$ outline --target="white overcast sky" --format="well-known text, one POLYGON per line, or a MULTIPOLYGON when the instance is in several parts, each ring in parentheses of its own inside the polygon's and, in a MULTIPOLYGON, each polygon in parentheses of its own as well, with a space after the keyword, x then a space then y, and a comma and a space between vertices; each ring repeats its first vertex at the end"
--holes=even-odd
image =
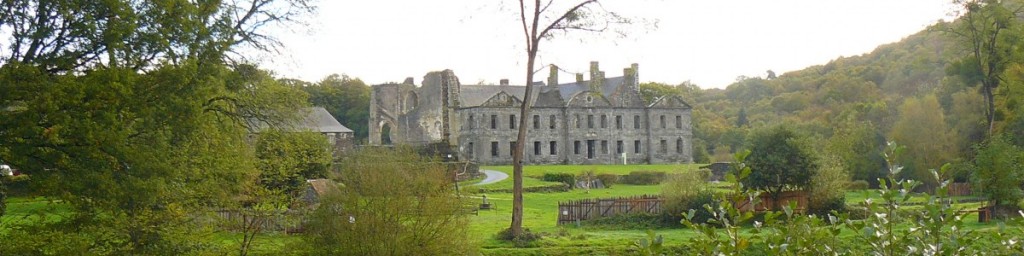
MULTIPOLYGON (((897 41, 943 19, 949 20, 953 7, 948 0, 737 0, 730 1, 649 0, 602 0, 604 8, 628 16, 657 20, 658 28, 644 29, 640 26, 626 38, 583 34, 546 41, 541 45, 540 65, 555 64, 570 72, 587 73, 590 61, 598 61, 608 77, 620 76, 623 68, 638 62, 642 81, 676 84, 689 80, 705 88, 725 87, 739 76, 763 77, 768 69, 779 74, 825 63, 840 56, 852 56, 869 52, 879 45, 897 41)), ((357 77, 370 84, 401 81, 412 76, 418 85, 427 72, 451 68, 464 84, 497 83, 499 79, 508 78, 514 84, 523 84, 525 63, 523 38, 516 14, 507 1, 503 4, 496 0, 384 0, 362 1, 320 0, 318 15, 309 19, 309 26, 278 34, 285 46, 280 55, 264 59, 261 64, 279 76, 315 81, 334 73, 357 77)), ((564 73, 559 76, 562 82, 574 81, 573 74, 564 73)), ((540 72, 536 80, 545 80, 548 72, 540 72)))

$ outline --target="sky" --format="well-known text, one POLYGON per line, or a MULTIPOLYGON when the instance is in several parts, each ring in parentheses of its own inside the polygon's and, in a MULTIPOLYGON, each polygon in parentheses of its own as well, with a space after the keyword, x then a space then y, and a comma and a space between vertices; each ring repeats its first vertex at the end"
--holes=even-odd
MULTIPOLYGON (((954 7, 946 0, 725 0, 703 1, 677 0, 601 0, 603 9, 645 21, 619 28, 629 32, 625 38, 611 34, 577 33, 558 36, 541 43, 538 67, 555 64, 565 71, 558 76, 563 83, 574 79, 573 73, 588 73, 590 61, 597 61, 607 77, 622 76, 622 69, 638 62, 641 82, 657 82, 676 84, 689 81, 703 88, 724 88, 741 76, 764 77, 768 69, 780 74, 826 63, 841 56, 854 56, 870 52, 879 45, 896 42, 941 20, 949 20, 954 7)), ((361 79, 369 85, 400 81, 412 76, 418 85, 427 72, 452 69, 463 84, 496 84, 501 79, 509 79, 512 84, 524 84, 526 60, 524 39, 513 0, 390 0, 356 1, 320 0, 317 15, 307 18, 307 25, 287 28, 276 33, 284 45, 280 53, 262 57, 261 64, 281 77, 296 78, 313 82, 332 74, 343 74, 361 79)), ((542 82, 548 77, 544 70, 534 79, 542 82)))

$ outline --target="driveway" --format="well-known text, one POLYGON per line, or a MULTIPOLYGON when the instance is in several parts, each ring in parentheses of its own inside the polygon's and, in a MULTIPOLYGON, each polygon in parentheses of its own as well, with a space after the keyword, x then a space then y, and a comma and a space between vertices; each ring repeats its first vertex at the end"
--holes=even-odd
POLYGON ((478 183, 473 185, 476 186, 485 185, 494 183, 499 182, 508 178, 508 174, 500 171, 490 170, 480 170, 486 176, 483 180, 478 183))

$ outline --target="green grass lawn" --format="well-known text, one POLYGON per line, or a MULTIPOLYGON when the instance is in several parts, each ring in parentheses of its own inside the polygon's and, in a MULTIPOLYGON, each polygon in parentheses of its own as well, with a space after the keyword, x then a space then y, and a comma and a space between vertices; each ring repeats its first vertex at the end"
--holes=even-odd
MULTIPOLYGON (((574 254, 601 255, 623 251, 638 239, 646 237, 645 230, 613 230, 571 225, 557 226, 557 203, 572 200, 660 194, 662 185, 632 185, 616 184, 607 189, 593 189, 589 191, 577 189, 566 192, 528 193, 524 194, 524 226, 533 232, 544 234, 544 239, 536 243, 536 248, 516 248, 510 243, 495 239, 495 235, 508 227, 511 221, 512 193, 478 193, 473 188, 478 179, 461 183, 462 195, 467 196, 468 204, 477 205, 485 194, 494 208, 470 216, 469 237, 480 246, 482 253, 489 255, 543 255, 574 254)), ((536 178, 546 173, 580 173, 591 170, 597 173, 627 174, 639 170, 650 170, 677 173, 695 170, 698 165, 638 165, 632 166, 610 165, 590 166, 526 166, 524 186, 547 186, 559 183, 542 181, 536 178)), ((8 213, 2 218, 3 223, 22 222, 37 222, 44 218, 60 218, 71 211, 67 205, 42 198, 13 197, 8 200, 8 213)), ((277 233, 268 233, 258 237, 253 249, 256 255, 273 255, 287 248, 288 244, 300 241, 301 237, 277 233)), ((687 229, 658 229, 657 234, 664 236, 665 245, 681 245, 697 234, 687 229)), ((856 205, 868 198, 880 203, 879 194, 873 190, 847 192, 847 205, 856 205)), ((995 223, 977 223, 977 214, 970 214, 965 217, 967 228, 975 230, 991 230, 997 227, 995 223)), ((213 238, 228 246, 237 245, 240 234, 219 231, 213 238)), ((509 179, 500 182, 479 187, 490 189, 511 188, 513 180, 509 179)), ((511 174, 511 166, 486 166, 481 169, 497 170, 511 174)), ((977 208, 981 203, 956 204, 958 208, 966 209, 977 208)), ((917 195, 910 202, 923 202, 928 199, 925 195, 917 195)), ((841 236, 847 237, 857 235, 846 229, 841 236)), ((728 186, 720 182, 716 187, 728 186)), ((922 206, 907 206, 911 209, 922 206)))

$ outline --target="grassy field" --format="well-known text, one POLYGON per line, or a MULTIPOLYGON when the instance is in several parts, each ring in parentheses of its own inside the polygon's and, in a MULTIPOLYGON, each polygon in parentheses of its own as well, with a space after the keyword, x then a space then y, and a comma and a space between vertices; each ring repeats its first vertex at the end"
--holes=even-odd
MULTIPOLYGON (((517 248, 511 243, 496 239, 495 235, 508 227, 511 221, 512 193, 480 193, 478 188, 491 189, 510 189, 513 183, 511 178, 497 183, 481 186, 471 186, 481 179, 461 182, 462 194, 473 204, 479 204, 485 194, 495 209, 482 211, 470 217, 469 235, 480 248, 482 253, 489 255, 574 255, 578 254, 597 255, 613 254, 624 251, 636 240, 646 237, 645 230, 620 230, 571 225, 557 226, 557 203, 579 199, 618 197, 661 193, 661 185, 635 185, 615 184, 611 188, 587 190, 577 189, 565 192, 529 193, 524 194, 524 226, 533 232, 543 234, 544 238, 532 248, 517 248)), ((696 169, 698 165, 637 165, 633 166, 611 165, 590 166, 527 166, 524 172, 526 177, 523 184, 527 187, 548 186, 559 183, 538 180, 545 173, 572 173, 577 174, 585 172, 623 174, 640 170, 662 171, 672 173, 684 173, 696 169)), ((8 199, 8 213, 2 218, 2 223, 23 222, 37 222, 46 219, 57 220, 71 211, 66 205, 43 198, 24 198, 17 197, 8 199)), ((254 246, 254 253, 260 255, 274 255, 287 248, 289 244, 301 241, 301 237, 275 233, 260 235, 254 246)), ((664 236, 666 245, 681 245, 696 234, 687 229, 660 229, 655 232, 664 236)), ((855 205, 869 198, 879 202, 879 194, 872 190, 847 192, 847 205, 855 205)), ((968 229, 979 230, 996 229, 995 223, 978 223, 976 214, 965 216, 968 229)), ((229 247, 238 243, 240 234, 219 231, 214 238, 229 247)), ((481 169, 502 171, 511 174, 511 166, 486 166, 481 169)), ((980 203, 957 204, 957 207, 966 209, 979 207, 980 203)), ((924 202, 928 198, 916 195, 911 202, 924 202)), ((853 236, 853 232, 845 231, 841 236, 853 236)), ((912 208, 921 206, 907 206, 912 208)))

